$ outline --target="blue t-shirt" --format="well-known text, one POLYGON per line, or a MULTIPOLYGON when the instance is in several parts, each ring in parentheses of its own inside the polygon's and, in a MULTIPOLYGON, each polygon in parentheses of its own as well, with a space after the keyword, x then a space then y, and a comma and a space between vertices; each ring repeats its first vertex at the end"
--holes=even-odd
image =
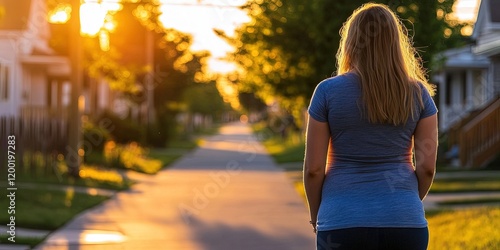
POLYGON ((318 215, 317 230, 322 231, 356 227, 397 227, 420 228, 427 226, 422 202, 419 198, 417 180, 412 161, 412 139, 418 120, 437 113, 437 109, 427 90, 421 85, 424 108, 418 109, 418 114, 411 118, 403 125, 396 126, 389 124, 373 124, 363 117, 358 106, 361 94, 358 76, 352 73, 342 75, 327 79, 318 84, 312 98, 308 112, 316 120, 322 122, 328 122, 331 135, 330 146, 333 150, 323 186, 321 202, 318 215))

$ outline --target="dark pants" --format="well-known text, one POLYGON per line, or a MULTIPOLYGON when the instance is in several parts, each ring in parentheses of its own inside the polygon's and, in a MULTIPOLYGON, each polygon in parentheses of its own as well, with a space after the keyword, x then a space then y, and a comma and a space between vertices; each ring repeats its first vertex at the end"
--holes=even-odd
POLYGON ((429 237, 428 228, 370 228, 360 227, 358 228, 351 228, 326 231, 319 231, 317 234, 317 250, 355 250, 359 249, 366 250, 373 250, 377 249, 384 250, 423 250, 427 249, 429 237))

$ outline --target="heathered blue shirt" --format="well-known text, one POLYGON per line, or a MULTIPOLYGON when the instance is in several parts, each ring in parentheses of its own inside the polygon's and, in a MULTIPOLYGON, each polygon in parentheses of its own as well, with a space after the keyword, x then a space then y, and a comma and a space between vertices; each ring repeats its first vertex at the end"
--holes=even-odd
POLYGON ((386 124, 373 124, 361 115, 358 105, 361 93, 358 76, 352 73, 342 75, 327 79, 318 84, 312 98, 308 112, 316 120, 322 122, 328 122, 331 134, 330 145, 333 151, 323 186, 321 203, 319 209, 317 227, 318 231, 324 231, 356 227, 397 227, 422 228, 427 226, 422 202, 419 198, 417 180, 412 161, 412 139, 418 120, 437 113, 437 109, 427 90, 421 85, 424 109, 418 109, 418 114, 408 120, 406 124, 398 126, 386 124))

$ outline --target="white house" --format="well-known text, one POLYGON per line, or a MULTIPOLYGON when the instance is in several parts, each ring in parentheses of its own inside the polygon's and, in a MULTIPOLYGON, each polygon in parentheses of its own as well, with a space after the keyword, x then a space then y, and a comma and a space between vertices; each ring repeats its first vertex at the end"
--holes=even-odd
POLYGON ((50 36, 50 28, 47 19, 47 11, 45 0, 0 0, 0 9, 2 9, 0 17, 0 116, 17 116, 26 111, 49 112, 50 107, 61 107, 69 103, 69 84, 68 79, 70 71, 70 66, 67 58, 55 55, 48 43, 50 36))
POLYGON ((483 166, 500 154, 500 24, 500 0, 481 0, 479 10, 472 36, 474 43, 462 48, 448 50, 441 54, 442 66, 433 77, 433 81, 438 85, 438 99, 440 132, 448 132, 449 145, 460 160, 460 166, 473 167, 483 166))
MULTIPOLYGON (((48 12, 45 0, 0 0, 0 117, 18 117, 24 115, 42 117, 55 117, 66 118, 70 99, 71 84, 70 79, 71 67, 68 57, 56 54, 49 44, 51 37, 51 27, 62 24, 49 24, 48 19, 48 12)), ((93 113, 97 110, 111 109, 117 105, 112 105, 113 96, 107 83, 103 80, 85 79, 82 94, 85 98, 84 113, 93 113)), ((58 32, 66 32, 59 29, 58 32)))

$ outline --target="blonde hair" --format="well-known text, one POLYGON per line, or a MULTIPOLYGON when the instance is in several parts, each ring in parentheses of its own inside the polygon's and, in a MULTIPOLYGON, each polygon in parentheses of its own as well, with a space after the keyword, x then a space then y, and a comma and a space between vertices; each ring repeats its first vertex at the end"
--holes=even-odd
POLYGON ((378 123, 398 125, 406 123, 410 116, 413 118, 416 113, 415 97, 419 104, 419 108, 423 107, 422 92, 418 85, 419 81, 433 96, 434 92, 433 86, 428 83, 421 61, 404 26, 392 11, 386 5, 369 3, 363 5, 354 11, 344 24, 341 30, 340 46, 336 56, 337 62, 338 75, 353 71, 359 75, 361 82, 361 110, 371 123, 378 123))

